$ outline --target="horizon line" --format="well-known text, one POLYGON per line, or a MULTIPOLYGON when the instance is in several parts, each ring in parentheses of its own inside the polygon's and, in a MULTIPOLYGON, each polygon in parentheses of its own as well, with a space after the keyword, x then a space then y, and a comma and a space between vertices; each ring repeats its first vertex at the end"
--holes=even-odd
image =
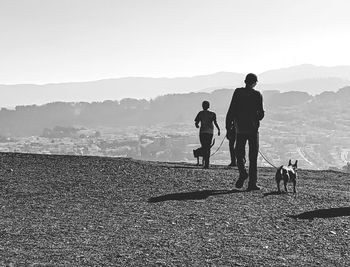
MULTIPOLYGON (((108 80, 131 79, 135 78, 146 79, 182 79, 198 77, 205 76, 213 75, 223 73, 227 73, 245 75, 246 72, 230 71, 220 70, 222 71, 217 71, 212 73, 200 74, 184 76, 185 75, 173 76, 153 76, 137 75, 133 76, 131 75, 116 77, 109 77, 92 80, 81 80, 71 81, 37 82, 12 83, 0 83, 0 86, 14 86, 18 85, 37 86, 55 85, 64 84, 86 83, 104 81, 108 80)), ((334 65, 330 66, 322 65, 317 65, 310 63, 302 63, 304 64, 291 65, 286 67, 274 68, 262 71, 257 73, 257 75, 261 75, 267 72, 279 70, 289 69, 291 68, 305 66, 322 67, 326 68, 345 67, 350 67, 350 65, 334 65)))
MULTIPOLYGON (((91 104, 95 102, 100 103, 102 103, 106 101, 111 101, 115 102, 116 101, 120 102, 121 100, 126 99, 143 100, 150 101, 155 99, 158 97, 170 95, 174 95, 174 93, 167 93, 169 94, 159 95, 155 97, 151 97, 147 99, 145 98, 133 98, 128 97, 120 99, 113 99, 115 100, 110 99, 106 99, 99 101, 100 100, 86 101, 64 101, 60 100, 42 103, 20 104, 13 106, 0 106, 0 110, 5 109, 15 111, 16 107, 37 106, 39 107, 42 106, 55 103, 64 103, 69 104, 86 103, 91 104)), ((341 90, 348 87, 350 88, 350 84, 349 86, 342 87, 335 91, 333 91, 325 90, 319 93, 313 94, 303 91, 294 90, 284 91, 276 90, 272 89, 268 90, 258 90, 261 92, 271 92, 276 91, 281 94, 286 93, 299 93, 305 93, 311 96, 311 97, 315 97, 324 93, 333 92, 333 93, 337 93, 341 90)), ((235 88, 221 88, 219 89, 214 90, 211 92, 191 92, 175 93, 176 95, 183 94, 201 93, 212 94, 216 91, 223 90, 235 90, 235 88)))

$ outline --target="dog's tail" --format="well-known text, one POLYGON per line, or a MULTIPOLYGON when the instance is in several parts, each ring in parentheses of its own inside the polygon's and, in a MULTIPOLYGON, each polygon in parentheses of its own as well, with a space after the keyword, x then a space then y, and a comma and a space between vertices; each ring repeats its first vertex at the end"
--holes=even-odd
POLYGON ((212 143, 211 146, 212 148, 215 144, 215 138, 214 138, 212 143))

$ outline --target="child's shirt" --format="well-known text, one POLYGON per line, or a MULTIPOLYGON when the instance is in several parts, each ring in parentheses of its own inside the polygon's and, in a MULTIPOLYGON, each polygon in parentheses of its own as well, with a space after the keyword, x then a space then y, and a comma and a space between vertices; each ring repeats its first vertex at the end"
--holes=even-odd
POLYGON ((200 128, 200 133, 206 133, 213 134, 214 131, 212 130, 214 129, 213 122, 216 121, 216 114, 213 112, 206 110, 201 110, 197 115, 195 119, 195 122, 198 123, 200 122, 201 123, 200 128))

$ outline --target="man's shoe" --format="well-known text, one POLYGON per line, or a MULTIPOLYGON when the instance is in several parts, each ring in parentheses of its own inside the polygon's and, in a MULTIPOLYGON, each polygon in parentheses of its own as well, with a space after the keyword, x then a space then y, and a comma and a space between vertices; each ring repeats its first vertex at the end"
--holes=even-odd
POLYGON ((252 191, 261 190, 261 188, 259 186, 255 185, 253 186, 248 186, 247 191, 252 191))
POLYGON ((236 167, 238 165, 235 163, 231 163, 227 166, 230 167, 236 167))
POLYGON ((245 176, 240 176, 238 180, 236 182, 235 187, 238 188, 242 188, 245 180, 248 178, 248 174, 243 175, 245 176))

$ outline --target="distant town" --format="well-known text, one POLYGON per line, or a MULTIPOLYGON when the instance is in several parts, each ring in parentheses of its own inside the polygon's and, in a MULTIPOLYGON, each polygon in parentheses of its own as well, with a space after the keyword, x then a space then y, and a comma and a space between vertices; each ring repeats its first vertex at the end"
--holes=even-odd
MULTIPOLYGON (((76 155, 91 156, 126 157, 145 160, 160 161, 180 161, 196 164, 196 160, 193 156, 193 150, 200 146, 197 129, 191 124, 175 124, 173 125, 160 125, 151 128, 139 127, 126 127, 118 130, 109 128, 90 129, 58 126, 51 129, 44 129, 43 134, 39 136, 8 138, 0 138, 0 151, 5 152, 76 155)), ((300 168, 309 169, 323 169, 346 170, 347 163, 350 162, 350 141, 347 135, 349 131, 345 129, 341 132, 332 130, 320 132, 304 131, 295 122, 288 126, 282 122, 267 120, 260 129, 260 151, 270 163, 277 165, 285 164, 290 159, 298 159, 300 168)), ((225 132, 223 128, 221 136, 215 136, 215 144, 212 148, 211 153, 215 153, 211 158, 211 164, 229 165, 230 159, 228 141, 225 137, 225 132)), ((258 166, 271 166, 259 155, 258 166)))

